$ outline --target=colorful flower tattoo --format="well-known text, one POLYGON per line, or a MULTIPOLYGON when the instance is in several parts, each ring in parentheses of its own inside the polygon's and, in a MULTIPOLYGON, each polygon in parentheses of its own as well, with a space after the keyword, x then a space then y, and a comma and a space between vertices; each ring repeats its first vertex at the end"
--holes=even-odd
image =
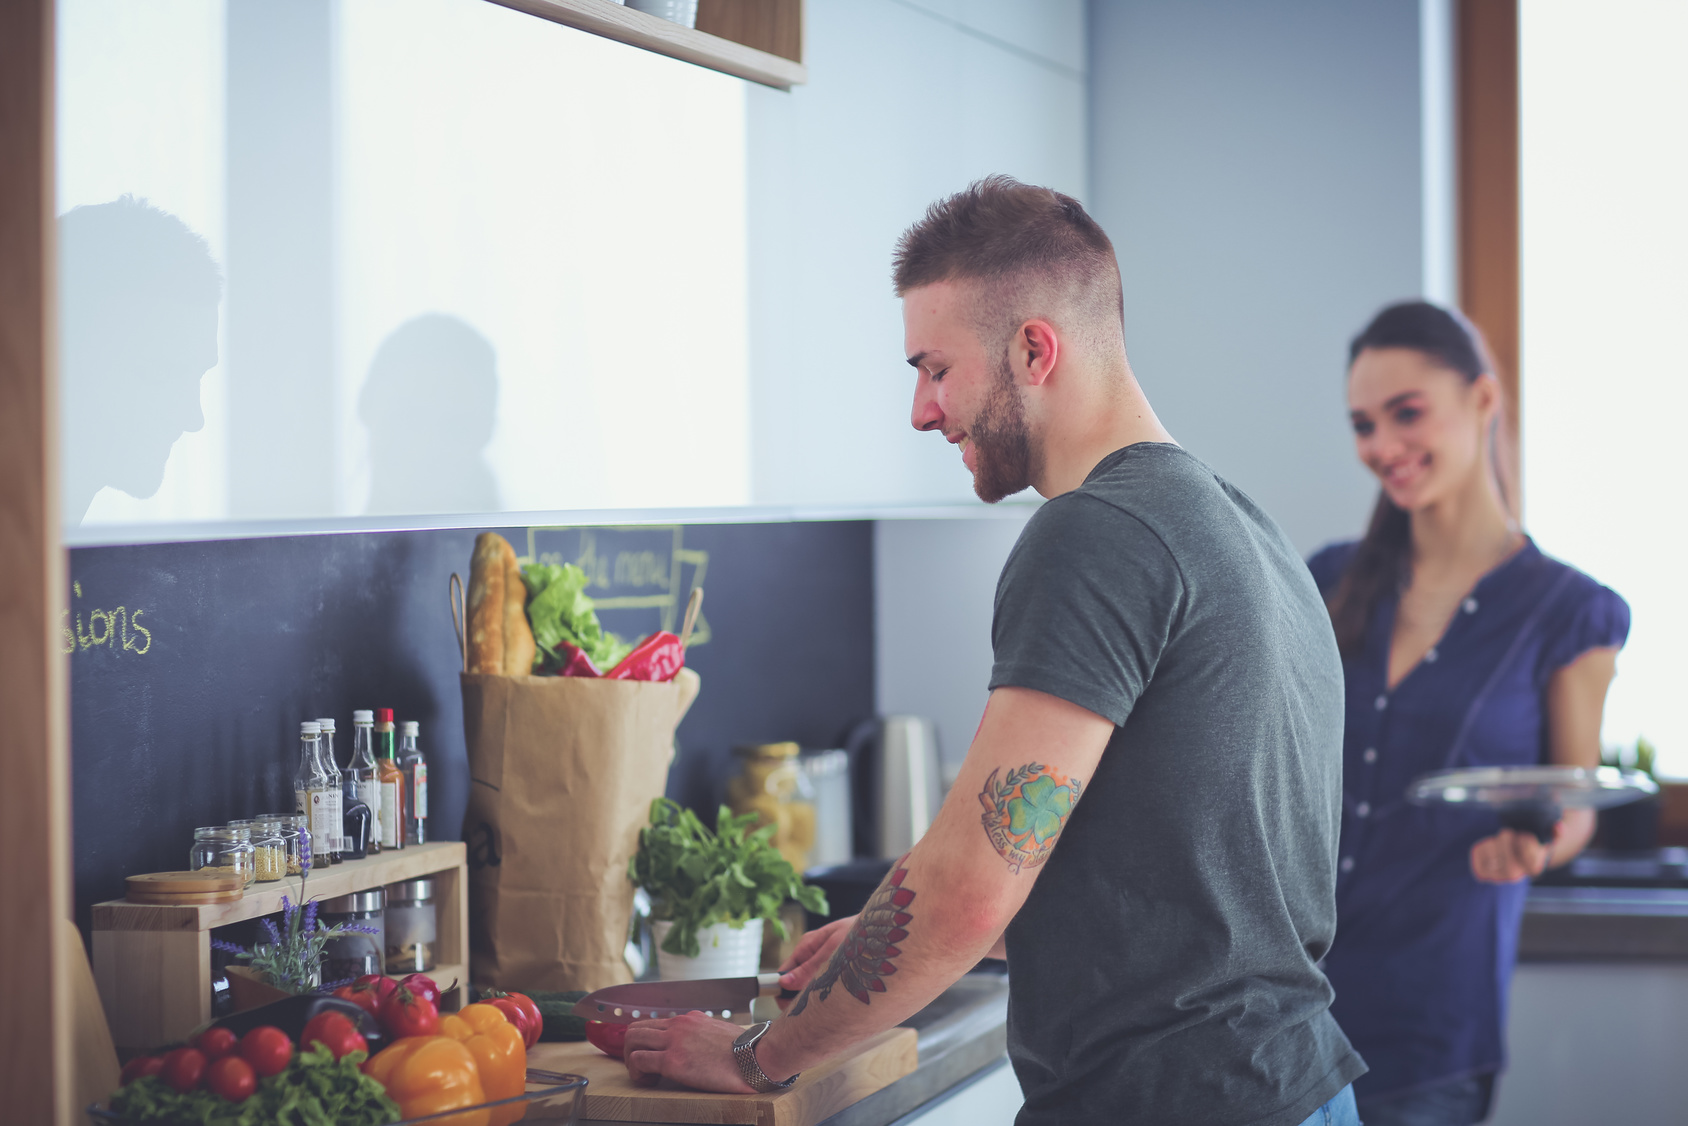
POLYGON ((1007 862, 1012 873, 1039 866, 1047 860, 1081 792, 1082 781, 1058 773, 1041 764, 1029 763, 1001 775, 1000 769, 992 771, 978 797, 984 810, 981 822, 992 845, 1007 862))
POLYGON ((897 944, 907 938, 912 915, 908 910, 917 894, 905 886, 907 855, 904 855, 875 892, 824 970, 811 981, 789 1011, 789 1016, 797 1016, 805 1008, 811 995, 816 993, 825 1002, 835 984, 841 984, 848 993, 864 1004, 868 1004, 872 994, 886 992, 884 979, 897 971, 894 959, 902 952, 897 944))

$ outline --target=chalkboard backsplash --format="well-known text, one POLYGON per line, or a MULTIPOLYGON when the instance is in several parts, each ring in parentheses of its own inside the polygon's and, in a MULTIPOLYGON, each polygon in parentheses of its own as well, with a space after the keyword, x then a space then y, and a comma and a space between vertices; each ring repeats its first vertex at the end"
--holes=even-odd
MULTIPOLYGON (((331 535, 72 549, 71 597, 62 619, 62 645, 71 663, 73 824, 78 922, 86 931, 91 903, 121 895, 126 874, 184 867, 194 827, 289 806, 299 721, 333 715, 348 732, 353 708, 393 707, 399 719, 418 719, 430 766, 431 836, 459 840, 468 784, 457 676, 460 664, 445 592, 451 572, 466 575, 476 529, 331 535)), ((831 745, 849 724, 873 711, 872 524, 866 521, 620 528, 501 529, 520 553, 585 566, 606 627, 630 638, 673 625, 693 584, 707 587, 704 613, 688 661, 703 679, 703 692, 679 730, 680 754, 670 774, 669 796, 705 809, 717 801, 734 743, 791 739, 810 747, 831 745)))

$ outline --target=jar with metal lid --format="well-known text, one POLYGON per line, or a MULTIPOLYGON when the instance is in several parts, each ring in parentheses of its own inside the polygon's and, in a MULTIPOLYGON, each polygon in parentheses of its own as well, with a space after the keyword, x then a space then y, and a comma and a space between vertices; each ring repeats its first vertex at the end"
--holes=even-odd
MULTIPOLYGON (((288 851, 279 820, 272 817, 259 817, 249 822, 255 860, 255 877, 257 882, 275 882, 289 874, 288 851)), ((236 827, 237 823, 231 822, 230 827, 236 827)))
POLYGON ((223 826, 196 827, 189 862, 190 870, 213 869, 241 876, 243 887, 251 886, 255 878, 255 865, 249 829, 223 826))
POLYGON ((360 931, 327 940, 323 948, 322 973, 324 982, 348 980, 367 974, 382 974, 385 961, 385 937, 384 914, 386 898, 384 889, 376 888, 321 901, 319 920, 323 927, 344 925, 372 930, 373 934, 360 931))
POLYGON ((738 746, 733 751, 744 760, 740 774, 728 781, 728 803, 735 814, 758 812, 761 825, 774 825, 773 844, 800 873, 808 867, 808 856, 815 843, 814 785, 798 766, 799 745, 793 742, 738 746))
POLYGON ((431 971, 435 965, 434 947, 437 935, 437 920, 433 880, 424 878, 405 881, 387 886, 385 918, 385 964, 388 975, 431 971))

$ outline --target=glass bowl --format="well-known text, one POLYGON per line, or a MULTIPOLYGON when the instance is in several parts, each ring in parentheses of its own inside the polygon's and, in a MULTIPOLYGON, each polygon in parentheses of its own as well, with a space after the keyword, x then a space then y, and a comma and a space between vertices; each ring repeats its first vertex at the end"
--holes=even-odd
MULTIPOLYGON (((491 1124, 536 1123, 573 1124, 577 1121, 582 1094, 589 1080, 582 1076, 529 1068, 527 1075, 528 1085, 539 1085, 541 1089, 529 1091, 520 1096, 419 1118, 405 1119, 392 1126, 418 1126, 425 1123, 439 1126, 487 1126, 491 1124)), ((132 1126, 132 1121, 97 1105, 88 1108, 88 1113, 95 1126, 132 1126)))

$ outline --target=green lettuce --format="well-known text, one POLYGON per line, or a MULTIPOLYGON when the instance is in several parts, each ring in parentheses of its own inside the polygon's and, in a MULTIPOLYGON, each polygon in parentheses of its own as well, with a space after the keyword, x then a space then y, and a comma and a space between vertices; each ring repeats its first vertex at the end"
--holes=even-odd
POLYGON ((566 643, 584 651, 600 672, 608 672, 631 651, 633 645, 602 629, 592 600, 585 592, 589 577, 575 564, 530 564, 522 567, 523 579, 529 593, 527 612, 537 647, 534 672, 553 672, 558 670, 568 661, 561 649, 566 643))
POLYGON ((381 1084, 359 1070, 367 1055, 359 1050, 336 1060, 324 1045, 314 1042, 310 1049, 297 1054, 284 1072, 260 1082, 254 1095, 239 1103, 229 1103, 206 1089, 178 1093, 156 1075, 138 1079, 120 1089, 110 1100, 110 1109, 133 1126, 379 1126, 400 1121, 399 1106, 387 1096, 381 1084))

